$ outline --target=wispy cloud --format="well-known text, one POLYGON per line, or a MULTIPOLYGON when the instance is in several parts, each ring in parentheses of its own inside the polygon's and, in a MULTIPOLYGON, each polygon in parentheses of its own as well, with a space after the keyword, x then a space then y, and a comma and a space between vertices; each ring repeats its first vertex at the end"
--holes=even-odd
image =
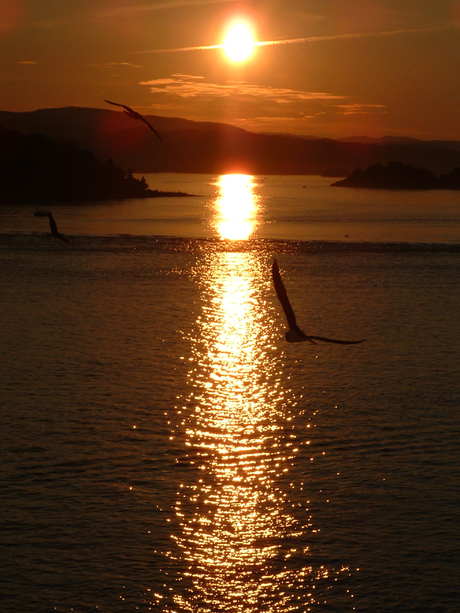
POLYGON ((430 33, 459 29, 460 24, 452 24, 441 26, 434 26, 422 28, 402 29, 386 31, 355 33, 321 36, 290 39, 256 42, 255 46, 264 46, 288 44, 310 43, 315 42, 352 39, 369 38, 386 37, 430 33))
POLYGON ((169 77, 140 82, 141 85, 149 86, 152 93, 183 98, 198 98, 202 97, 213 98, 252 98, 269 100, 286 104, 294 101, 321 100, 342 100, 346 97, 324 92, 314 92, 250 84, 243 81, 233 82, 227 82, 222 84, 206 82, 202 77, 176 74, 169 77))
POLYGON ((39 63, 35 61, 26 60, 22 60, 24 61, 19 61, 16 63, 23 65, 36 65, 39 63))
POLYGON ((110 62, 105 65, 110 66, 120 66, 133 67, 138 68, 142 66, 134 64, 127 62, 110 62))
POLYGON ((325 116, 330 121, 343 121, 345 116, 352 126, 356 124, 355 118, 364 117, 385 113, 387 109, 385 105, 363 101, 347 95, 340 95, 336 93, 265 86, 242 81, 209 82, 201 75, 191 75, 176 73, 164 78, 142 81, 140 84, 151 89, 151 103, 142 112, 155 111, 169 115, 183 116, 200 121, 223 121, 258 131, 291 131, 301 134, 307 133, 324 122, 325 116))
MULTIPOLYGON (((386 37, 406 35, 422 34, 426 34, 460 29, 460 23, 453 24, 420 28, 402 29, 384 31, 355 33, 321 36, 305 37, 289 39, 272 40, 264 41, 256 41, 254 45, 260 47, 293 44, 300 44, 339 40, 386 37)), ((220 49, 223 48, 223 44, 213 45, 188 47, 184 47, 165 49, 155 49, 136 52, 140 54, 147 53, 171 53, 220 49)))
POLYGON ((183 73, 175 73, 172 75, 170 75, 174 78, 183 79, 200 80, 204 79, 204 76, 181 74, 183 73))
POLYGON ((89 64, 89 66, 99 68, 110 68, 117 67, 138 68, 142 68, 142 65, 135 64, 127 62, 107 62, 109 63, 99 64, 89 64))
POLYGON ((148 50, 136 52, 132 52, 133 55, 143 54, 160 53, 172 53, 192 51, 210 50, 223 48, 223 44, 218 44, 216 45, 201 46, 187 47, 174 48, 166 49, 158 49, 148 50))
POLYGON ((107 70, 107 69, 120 68, 122 71, 125 67, 126 69, 135 68, 143 68, 142 64, 132 64, 129 62, 107 62, 104 64, 87 64, 91 68, 97 68, 107 70))
POLYGON ((341 112, 346 115, 363 114, 369 114, 377 110, 387 108, 382 104, 373 104, 357 103, 352 104, 339 104, 335 107, 341 112))

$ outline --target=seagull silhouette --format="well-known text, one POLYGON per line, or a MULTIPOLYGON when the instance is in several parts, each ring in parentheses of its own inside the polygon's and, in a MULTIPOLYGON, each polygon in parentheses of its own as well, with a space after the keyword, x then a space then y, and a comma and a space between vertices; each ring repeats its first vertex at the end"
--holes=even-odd
POLYGON ((275 258, 272 265, 272 275, 276 293, 286 316, 289 328, 285 335, 287 341, 290 343, 308 341, 316 345, 315 341, 319 341, 340 344, 355 344, 363 342, 368 339, 356 340, 343 340, 335 339, 319 336, 313 336, 307 335, 298 327, 295 314, 292 308, 282 279, 280 273, 277 261, 275 258))
POLYGON ((130 117, 134 119, 142 121, 162 142, 164 142, 160 135, 146 119, 139 113, 135 111, 129 107, 125 105, 109 101, 104 99, 109 104, 122 107, 124 110, 123 112, 130 117))
POLYGON ((67 238, 58 231, 56 222, 55 221, 53 217, 51 212, 48 212, 49 226, 50 226, 51 234, 52 236, 60 239, 65 242, 70 242, 67 238))

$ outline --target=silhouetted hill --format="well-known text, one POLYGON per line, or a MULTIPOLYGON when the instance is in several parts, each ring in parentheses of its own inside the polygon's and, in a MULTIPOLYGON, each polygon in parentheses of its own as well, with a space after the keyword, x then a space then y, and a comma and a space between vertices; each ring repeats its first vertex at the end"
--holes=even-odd
POLYGON ((26 113, 0 112, 0 125, 25 133, 40 132, 58 140, 74 141, 91 150, 101 159, 112 158, 116 164, 140 173, 155 172, 177 172, 222 173, 237 171, 259 174, 317 174, 327 176, 346 176, 358 167, 364 168, 376 163, 385 164, 396 161, 413 166, 423 167, 436 174, 445 173, 460 165, 460 151, 456 150, 455 142, 429 142, 410 139, 365 139, 337 140, 302 137, 285 134, 254 133, 222 123, 196 122, 178 118, 171 118, 149 115, 145 116, 168 144, 161 143, 143 124, 128 117, 121 111, 71 107, 54 109, 43 109, 26 113))
POLYGON ((460 190, 460 168, 456 168, 449 173, 437 177, 432 173, 422 168, 416 168, 396 162, 391 162, 384 167, 380 164, 374 164, 365 170, 357 169, 352 172, 348 177, 332 184, 332 186, 363 188, 369 188, 394 189, 403 190, 405 189, 414 190, 451 189, 460 190))
POLYGON ((409 137, 405 137, 387 136, 378 138, 374 137, 358 136, 351 137, 346 137, 338 139, 343 142, 367 143, 382 144, 409 144, 416 145, 423 143, 433 147, 450 149, 456 151, 460 151, 460 141, 446 140, 439 140, 421 141, 417 139, 409 137))
POLYGON ((79 201, 153 197, 161 195, 173 195, 150 190, 144 178, 140 180, 134 178, 131 171, 123 171, 110 160, 103 162, 97 159, 92 152, 83 149, 75 143, 63 143, 57 142, 41 134, 23 134, 0 127, 0 202, 37 201, 49 200, 64 201, 79 201))

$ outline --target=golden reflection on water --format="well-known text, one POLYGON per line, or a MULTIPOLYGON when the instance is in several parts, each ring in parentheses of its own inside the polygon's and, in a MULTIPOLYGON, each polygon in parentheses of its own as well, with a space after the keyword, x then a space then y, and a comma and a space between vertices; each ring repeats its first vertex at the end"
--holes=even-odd
POLYGON ((303 565, 308 548, 301 538, 305 530, 288 507, 288 473, 296 455, 295 438, 286 410, 286 383, 281 385, 282 375, 279 351, 274 345, 273 315, 267 297, 270 290, 269 268, 260 256, 249 253, 213 253, 199 272, 203 313, 198 317, 196 333, 192 339, 192 358, 188 376, 192 391, 187 399, 182 427, 188 452, 187 460, 196 471, 196 480, 181 484, 175 510, 178 526, 173 537, 178 547, 180 564, 187 569, 180 578, 183 587, 174 594, 175 605, 182 611, 214 612, 219 611, 295 611, 300 597, 305 602, 314 602, 312 595, 302 587, 306 576, 311 581, 311 568, 303 565))
POLYGON ((258 199, 254 192, 255 182, 254 178, 250 175, 238 174, 221 175, 216 184, 219 189, 219 195, 215 203, 214 223, 221 238, 232 240, 246 240, 251 236, 255 228, 258 199))

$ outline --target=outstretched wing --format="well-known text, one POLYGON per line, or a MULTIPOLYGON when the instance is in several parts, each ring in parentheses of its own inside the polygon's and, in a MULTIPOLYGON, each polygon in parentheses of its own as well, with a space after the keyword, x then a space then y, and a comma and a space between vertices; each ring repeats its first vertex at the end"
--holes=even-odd
POLYGON ((278 298, 285 313, 287 319, 288 325, 291 330, 298 330, 298 326, 296 320, 295 314, 290 303, 284 284, 281 277, 278 264, 275 258, 272 265, 272 273, 275 290, 278 298))
POLYGON ((55 221, 51 213, 49 211, 48 216, 51 233, 52 236, 60 239, 65 242, 70 242, 67 238, 58 231, 56 222, 55 221))
POLYGON ((289 325, 289 329, 297 333, 301 338, 296 340, 306 340, 315 344, 315 341, 325 342, 339 344, 358 344, 363 342, 367 339, 355 340, 345 340, 328 338, 328 337, 306 335, 297 325, 296 318, 287 295, 286 289, 282 280, 279 269, 278 264, 275 258, 272 265, 272 275, 277 296, 283 308, 289 325))
POLYGON ((48 216, 50 229, 53 236, 57 236, 59 233, 57 227, 57 225, 51 213, 49 213, 48 216))
POLYGON ((163 142, 164 142, 161 136, 160 135, 146 119, 140 114, 138 114, 139 116, 138 118, 145 123, 152 132, 163 142))
POLYGON ((125 105, 109 101, 105 99, 104 100, 104 101, 112 105, 118 106, 123 108, 127 110, 127 111, 134 112, 131 108, 125 105))
POLYGON ((134 119, 137 119, 143 122, 162 142, 164 142, 162 138, 158 132, 154 128, 141 114, 135 111, 129 107, 125 105, 109 101, 105 99, 103 100, 110 104, 117 106, 122 107, 129 116, 134 119))
POLYGON ((315 336, 307 336, 307 339, 310 340, 314 341, 315 340, 325 342, 340 344, 358 344, 366 341, 368 339, 354 340, 345 340, 333 339, 325 337, 315 336))

